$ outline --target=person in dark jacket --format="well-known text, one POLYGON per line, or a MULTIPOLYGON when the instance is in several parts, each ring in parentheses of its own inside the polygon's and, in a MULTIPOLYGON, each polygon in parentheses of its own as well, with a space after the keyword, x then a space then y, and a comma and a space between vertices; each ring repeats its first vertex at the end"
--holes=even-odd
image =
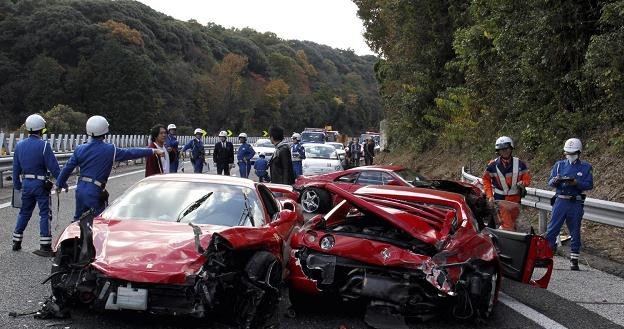
POLYGON ((274 154, 269 164, 270 170, 271 182, 279 184, 291 185, 295 182, 295 177, 293 169, 290 147, 288 142, 284 140, 284 130, 280 127, 272 127, 269 131, 271 141, 276 147, 274 154))
POLYGON ((371 165, 373 164, 374 152, 375 144, 372 138, 368 138, 370 139, 367 139, 364 145, 364 149, 365 165, 371 165))
POLYGON ((233 144, 227 141, 227 135, 226 131, 222 131, 218 134, 221 141, 215 144, 213 156, 213 161, 217 169, 217 174, 230 176, 230 170, 234 165, 234 155, 233 144))
POLYGON ((158 124, 151 128, 150 135, 151 142, 147 147, 154 149, 158 149, 162 151, 164 155, 162 157, 155 154, 146 157, 146 164, 145 177, 161 174, 166 174, 170 173, 170 167, 171 163, 169 158, 170 154, 167 150, 167 147, 165 143, 167 136, 167 131, 163 125, 158 124))
POLYGON ((167 129, 168 133, 165 140, 165 144, 167 148, 169 154, 170 168, 169 173, 177 173, 179 165, 179 143, 176 135, 177 128, 175 124, 168 124, 167 129))

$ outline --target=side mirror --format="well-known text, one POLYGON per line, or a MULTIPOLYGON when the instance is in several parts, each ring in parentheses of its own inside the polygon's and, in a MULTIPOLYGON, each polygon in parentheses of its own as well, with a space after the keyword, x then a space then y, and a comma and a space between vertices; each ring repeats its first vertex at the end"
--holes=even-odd
POLYGON ((269 226, 273 227, 281 225, 289 222, 293 222, 296 221, 297 217, 297 213, 293 211, 286 209, 281 211, 280 211, 279 215, 277 219, 269 223, 269 226))

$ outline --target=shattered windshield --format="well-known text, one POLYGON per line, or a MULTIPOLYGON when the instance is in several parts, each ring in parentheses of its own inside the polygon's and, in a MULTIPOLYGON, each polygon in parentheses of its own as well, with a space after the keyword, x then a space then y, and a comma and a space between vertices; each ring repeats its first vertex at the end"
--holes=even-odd
POLYGON ((229 226, 257 226, 265 221, 261 205, 255 192, 251 189, 246 187, 222 184, 193 182, 157 181, 143 181, 130 188, 101 214, 103 218, 121 220, 156 220, 161 221, 229 226))

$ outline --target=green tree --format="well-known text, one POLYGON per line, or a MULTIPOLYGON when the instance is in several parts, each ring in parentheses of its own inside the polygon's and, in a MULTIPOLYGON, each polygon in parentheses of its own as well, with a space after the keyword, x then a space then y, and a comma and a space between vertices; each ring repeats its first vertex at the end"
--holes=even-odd
POLYGON ((58 104, 48 111, 43 113, 43 116, 46 120, 46 124, 48 133, 60 134, 77 133, 81 133, 84 129, 87 119, 86 114, 73 110, 69 105, 58 104))

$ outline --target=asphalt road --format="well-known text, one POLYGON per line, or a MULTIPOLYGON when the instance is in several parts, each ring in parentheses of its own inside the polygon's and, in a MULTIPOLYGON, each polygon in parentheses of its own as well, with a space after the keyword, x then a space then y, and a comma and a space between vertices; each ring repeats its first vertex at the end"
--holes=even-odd
MULTIPOLYGON (((493 316, 484 324, 479 325, 456 320, 449 315, 442 315, 427 322, 409 324, 415 328, 618 328, 624 325, 624 279, 610 275, 584 265, 581 272, 569 272, 567 261, 557 256, 555 270, 548 290, 530 287, 508 280, 504 281, 501 295, 493 316)), ((34 255, 30 252, 38 247, 38 219, 35 215, 25 233, 22 252, 11 252, 11 234, 14 227, 17 210, 0 201, 0 237, 5 241, 0 248, 0 328, 151 328, 228 328, 227 326, 209 321, 170 317, 153 317, 132 312, 107 312, 95 315, 87 310, 73 310, 71 320, 35 320, 32 315, 13 318, 8 315, 11 311, 37 310, 40 304, 50 293, 49 285, 39 284, 49 274, 51 261, 34 255)), ((288 300, 285 293, 280 306, 280 317, 282 328, 360 328, 366 328, 361 310, 348 304, 326 303, 312 306, 309 311, 299 313, 293 318, 287 317, 288 300)), ((143 171, 127 168, 124 173, 116 172, 108 185, 112 200, 126 189, 144 176, 143 171)), ((74 190, 60 195, 61 207, 53 222, 55 237, 71 220, 74 209, 74 190)))

